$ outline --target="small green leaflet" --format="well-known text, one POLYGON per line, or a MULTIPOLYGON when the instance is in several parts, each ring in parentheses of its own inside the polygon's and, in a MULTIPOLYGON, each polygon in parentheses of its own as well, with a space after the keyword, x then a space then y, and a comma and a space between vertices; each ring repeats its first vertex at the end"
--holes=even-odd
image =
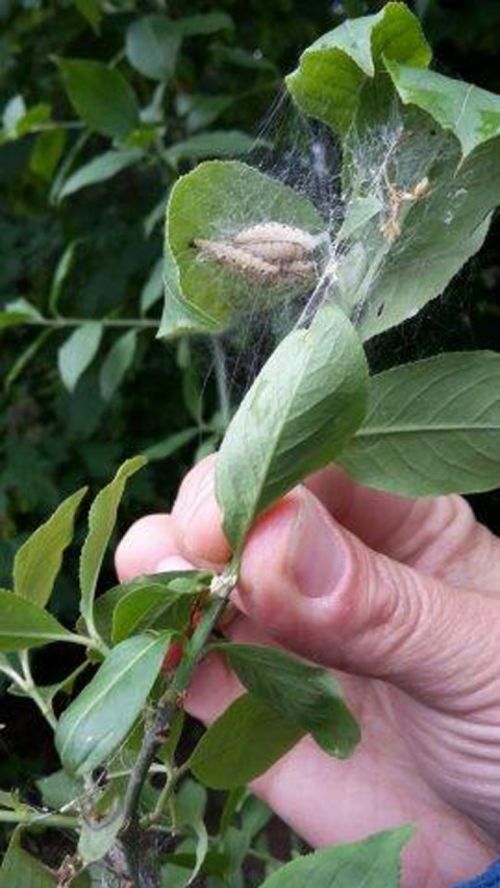
POLYGON ((414 829, 411 825, 397 829, 383 831, 357 843, 329 847, 308 855, 298 858, 282 867, 262 884, 261 888, 340 888, 353 888, 358 885, 367 888, 400 888, 400 857, 403 846, 413 837, 414 829))
POLYGON ((112 640, 116 643, 133 634, 150 628, 180 630, 187 626, 193 602, 209 584, 210 574, 194 571, 181 574, 174 572, 137 578, 122 587, 123 593, 115 607, 112 620, 112 640))
POLYGON ((0 651, 11 652, 41 646, 56 641, 74 641, 75 637, 60 624, 53 616, 30 601, 17 595, 12 592, 0 589, 0 651))
POLYGON ((151 445, 144 450, 144 454, 150 461, 161 460, 165 459, 173 454, 195 438, 200 435, 199 427, 187 428, 168 436, 163 440, 155 443, 151 445))
POLYGON ((133 361, 135 353, 137 340, 137 331, 132 329, 117 338, 104 360, 100 371, 99 380, 101 395, 105 401, 110 401, 123 381, 133 361))
POLYGON ((67 138, 66 130, 57 129, 43 131, 36 136, 30 156, 29 165, 29 170, 39 176, 47 182, 51 181, 64 149, 67 138))
POLYGON ((140 712, 159 672, 164 655, 169 643, 170 632, 155 636, 139 635, 125 641, 113 648, 92 680, 62 715, 55 734, 55 742, 64 768, 70 773, 83 776, 106 760, 128 734, 140 712))
POLYGON ((154 265, 149 276, 146 281, 141 292, 140 304, 141 310, 141 314, 146 314, 153 305, 161 298, 163 291, 163 269, 164 261, 161 256, 154 265))
POLYGON ((70 175, 65 181, 58 195, 58 199, 60 200, 85 188, 108 180, 127 168, 137 163, 143 156, 143 152, 135 148, 120 150, 112 150, 99 155, 70 175))
POLYGON ((188 37, 198 35, 208 35, 221 30, 228 30, 234 28, 233 22, 230 16, 224 12, 214 10, 214 11, 206 13, 202 13, 177 19, 176 24, 179 33, 184 37, 188 37))
POLYGON ((222 444, 216 466, 216 495, 224 514, 224 530, 234 549, 239 548, 256 517, 309 474, 331 462, 343 449, 364 417, 367 392, 368 370, 362 346, 352 326, 340 309, 326 304, 317 313, 309 329, 295 329, 281 342, 262 369, 231 421, 222 444))
POLYGON ((354 718, 344 702, 340 688, 330 672, 302 661, 276 648, 243 644, 222 643, 211 646, 225 655, 241 682, 253 696, 275 710, 287 722, 312 735, 318 744, 329 754, 343 758, 351 754, 360 739, 360 730, 354 718))
POLYGON ((278 712, 250 694, 244 694, 235 700, 209 728, 198 743, 189 761, 189 768, 201 782, 214 789, 231 789, 246 784, 264 772, 295 745, 305 733, 300 727, 286 722, 278 712))
POLYGON ((64 551, 72 541, 75 515, 88 488, 82 488, 62 502, 52 516, 31 535, 17 551, 14 562, 14 592, 24 598, 28 599, 43 609, 51 597, 55 580, 60 570, 64 551))
POLYGON ((37 780, 36 785, 42 796, 44 804, 53 810, 57 810, 74 803, 76 805, 84 790, 82 782, 69 776, 64 770, 59 770, 47 776, 37 780))
POLYGON ((102 324, 97 321, 88 321, 75 329, 59 349, 58 354, 58 366, 62 381, 67 390, 72 392, 81 376, 92 362, 97 352, 102 337, 103 329, 102 324))
POLYGON ((97 582, 104 555, 116 522, 118 506, 122 497, 127 480, 146 464, 147 460, 140 455, 126 461, 118 470, 113 480, 99 492, 91 506, 89 514, 89 531, 83 546, 80 561, 80 587, 81 591, 80 612, 86 623, 92 625, 92 611, 97 582))

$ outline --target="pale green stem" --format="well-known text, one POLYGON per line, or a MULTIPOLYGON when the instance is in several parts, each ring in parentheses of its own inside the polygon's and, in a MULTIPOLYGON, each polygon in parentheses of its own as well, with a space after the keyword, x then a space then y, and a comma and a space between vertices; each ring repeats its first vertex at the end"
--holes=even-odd
POLYGON ((22 321, 22 323, 31 326, 37 326, 55 328, 76 327, 91 322, 99 322, 103 327, 116 328, 124 327, 151 328, 158 328, 158 321, 153 319, 131 318, 110 319, 104 318, 63 318, 59 317, 55 318, 33 318, 29 317, 22 321))
POLYGON ((57 726, 57 721, 51 705, 42 697, 37 688, 32 676, 29 658, 29 654, 27 650, 22 650, 19 655, 21 665, 23 670, 24 680, 21 686, 37 706, 54 732, 57 726))
POLYGON ((48 814, 30 811, 13 811, 0 809, 0 823, 19 823, 31 827, 39 827, 43 828, 52 827, 78 829, 79 825, 79 818, 75 816, 58 814, 48 814))
MULTIPOLYGON (((189 769, 188 763, 185 763, 172 771, 161 792, 154 810, 141 821, 141 826, 146 827, 160 820, 166 807, 171 800, 175 789, 179 781, 182 777, 189 769)), ((172 825, 173 830, 176 825, 172 825)))

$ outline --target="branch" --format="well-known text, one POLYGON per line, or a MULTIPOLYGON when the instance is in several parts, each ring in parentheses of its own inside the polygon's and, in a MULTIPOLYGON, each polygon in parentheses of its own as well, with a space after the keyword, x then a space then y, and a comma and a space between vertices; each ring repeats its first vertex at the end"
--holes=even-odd
MULTIPOLYGON (((148 888, 153 884, 149 874, 143 877, 142 868, 142 852, 147 851, 148 845, 147 831, 141 827, 139 815, 139 804, 142 791, 155 758, 167 738, 172 719, 178 709, 182 707, 185 695, 199 661, 203 656, 213 631, 225 608, 230 595, 236 584, 236 572, 232 569, 220 577, 215 578, 212 587, 212 600, 190 641, 179 666, 169 686, 159 701, 153 723, 145 734, 139 754, 131 773, 124 799, 124 828, 120 837, 120 841, 126 856, 130 877, 137 888, 148 888)), ((182 766, 175 770, 169 783, 169 796, 185 770, 182 766)))

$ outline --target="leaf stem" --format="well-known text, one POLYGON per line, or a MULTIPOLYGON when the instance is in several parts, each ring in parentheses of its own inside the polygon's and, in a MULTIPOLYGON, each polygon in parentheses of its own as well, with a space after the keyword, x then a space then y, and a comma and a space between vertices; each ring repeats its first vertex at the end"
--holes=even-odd
POLYGON ((77 644, 93 649, 105 657, 109 652, 109 648, 102 639, 94 626, 86 624, 89 632, 89 636, 82 635, 75 633, 69 633, 61 639, 72 643, 77 644))
POLYGON ((78 829, 80 824, 79 817, 70 815, 56 814, 27 810, 17 810, 13 811, 0 809, 0 823, 12 823, 16 824, 21 823, 27 826, 44 828, 51 827, 78 829))
POLYGON ((29 659, 29 654, 27 650, 20 651, 19 657, 24 677, 22 684, 18 679, 17 682, 34 702, 54 732, 57 726, 57 721, 51 705, 43 697, 39 692, 33 679, 29 659))

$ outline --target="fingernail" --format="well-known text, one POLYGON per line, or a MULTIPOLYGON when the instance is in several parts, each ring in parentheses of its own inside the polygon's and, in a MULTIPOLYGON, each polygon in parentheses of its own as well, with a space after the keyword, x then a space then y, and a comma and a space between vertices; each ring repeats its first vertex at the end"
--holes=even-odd
POLYGON ((302 494, 302 500, 290 539, 290 567, 299 590, 304 596, 318 598, 331 594, 344 574, 346 562, 346 557, 342 542, 327 515, 323 512, 322 507, 306 494, 302 494))

